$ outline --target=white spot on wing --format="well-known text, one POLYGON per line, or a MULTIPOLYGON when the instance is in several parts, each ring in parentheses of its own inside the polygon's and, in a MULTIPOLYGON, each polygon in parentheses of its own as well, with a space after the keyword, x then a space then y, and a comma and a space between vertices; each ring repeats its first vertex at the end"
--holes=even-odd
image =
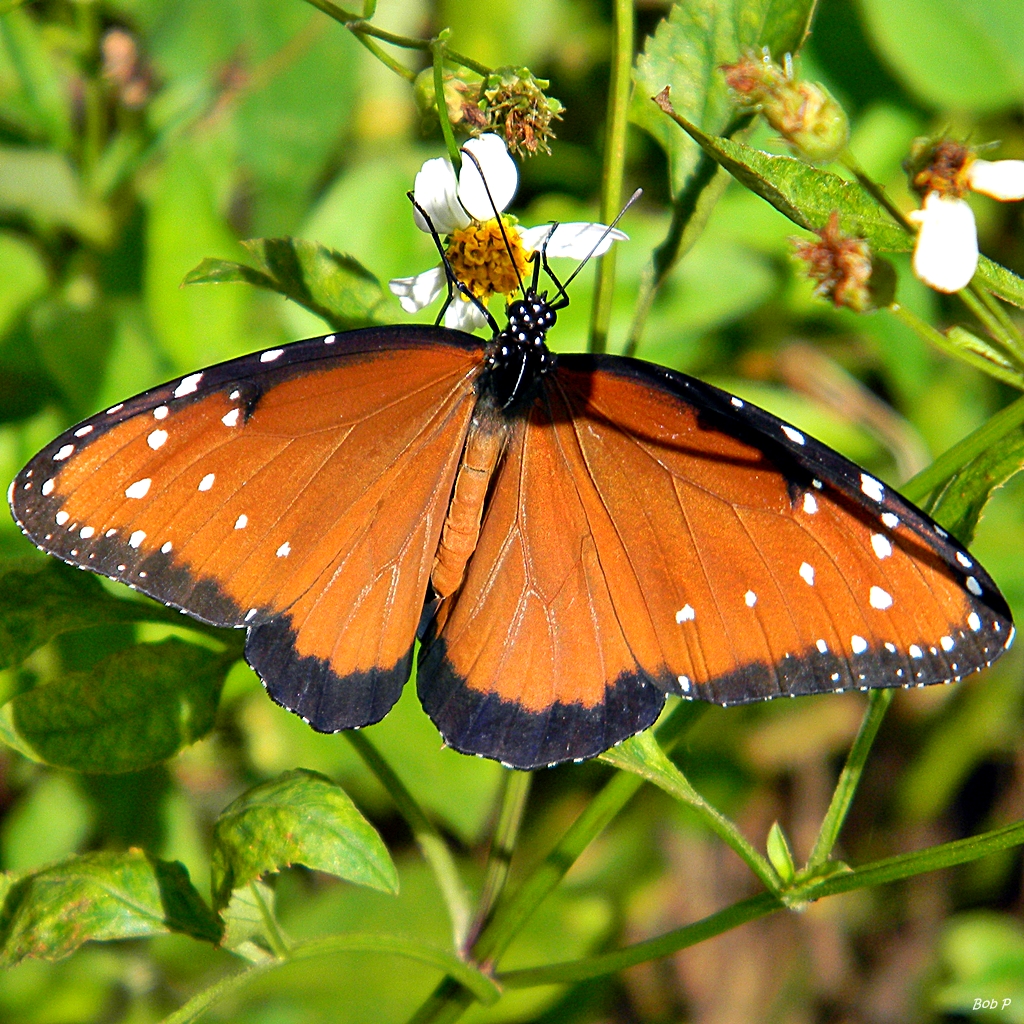
POLYGON ((74 436, 79 437, 85 436, 93 431, 93 425, 86 425, 75 430, 74 436))
POLYGON ((963 552, 957 551, 956 554, 956 558, 960 565, 968 569, 973 567, 973 563, 971 559, 966 556, 963 552))
POLYGON ((225 426, 232 427, 236 426, 240 415, 240 411, 238 408, 234 408, 227 413, 222 418, 222 422, 225 426))
POLYGON ((896 653, 897 649, 895 645, 890 642, 886 642, 884 645, 887 651, 891 653, 896 653))
POLYGON ((246 613, 245 618, 244 616, 245 621, 249 621, 257 615, 258 609, 254 608, 250 608, 246 613))
POLYGON ((132 499, 139 499, 144 498, 149 491, 151 484, 151 478, 143 478, 130 485, 125 491, 125 496, 132 499))
POLYGON ((272 350, 268 350, 260 354, 260 362, 265 363, 271 362, 280 357, 283 353, 283 349, 274 349, 272 350))
POLYGON ((172 542, 168 541, 161 546, 161 552, 165 554, 169 554, 173 548, 172 542))
POLYGON ((68 458, 74 451, 76 447, 72 444, 64 444, 53 457, 53 461, 62 461, 68 458))
POLYGON ((892 546, 889 540, 884 535, 878 534, 871 534, 871 545, 877 557, 881 560, 892 555, 892 546))
POLYGON ((175 398, 181 398, 196 391, 204 373, 201 371, 184 377, 172 393, 175 398))
POLYGON ((676 612, 676 622, 681 624, 681 623, 694 620, 695 616, 695 612, 691 605, 685 604, 683 608, 676 612))
POLYGON ((811 514, 815 514, 818 510, 818 505, 814 495, 809 492, 804 493, 803 506, 804 513, 811 514))
POLYGON ((203 477, 198 486, 198 491, 209 491, 212 487, 215 481, 215 474, 209 473, 203 477))
POLYGON ((244 514, 240 514, 236 520, 234 525, 234 529, 237 530, 243 529, 247 526, 248 522, 248 517, 244 514))
POLYGON ((325 345, 335 344, 336 336, 332 334, 327 336, 323 339, 325 345))
POLYGON ((691 680, 685 675, 681 675, 677 677, 681 688, 684 693, 689 693, 691 688, 691 680))
POLYGON ((788 425, 783 424, 781 427, 782 431, 788 439, 799 445, 805 445, 805 437, 798 431, 788 425))
POLYGON ((111 407, 106 410, 106 414, 109 415, 113 414, 119 411, 124 407, 124 403, 118 403, 111 407))
POLYGON ((290 547, 290 543, 286 541, 277 549, 276 553, 277 557, 287 557, 290 553, 291 549, 290 547))
POLYGON ((951 651, 955 643, 952 637, 948 636, 944 636, 940 638, 940 645, 944 651, 951 651))
POLYGON ((168 431, 161 429, 156 429, 149 434, 147 438, 147 443, 151 449, 158 450, 166 441, 168 437, 168 431))
POLYGON ((947 539, 949 535, 943 528, 936 524, 935 523, 934 528, 937 535, 944 539, 947 539))
POLYGON ((106 531, 104 536, 108 538, 112 537, 112 536, 116 535, 117 531, 114 527, 106 531))
POLYGON ((49 496, 53 492, 55 484, 53 477, 44 482, 41 489, 43 496, 49 496))
POLYGON ((883 524, 890 529, 895 529, 899 524, 900 520, 896 515, 890 512, 883 512, 880 518, 883 524))
POLYGON ((876 586, 871 586, 869 593, 869 602, 872 607, 879 610, 885 610, 892 606, 893 600, 890 594, 881 588, 876 586))
POLYGON ((168 416, 169 410, 166 405, 162 405, 153 410, 153 417, 158 420, 163 420, 168 416))
POLYGON ((980 597, 983 592, 980 585, 974 576, 968 576, 966 579, 966 586, 969 592, 974 595, 980 597))
POLYGON ((799 569, 799 574, 809 586, 814 584, 815 571, 813 567, 807 562, 802 562, 799 569))
POLYGON ((70 518, 69 514, 66 511, 62 510, 57 512, 55 518, 56 524, 63 526, 70 518))
POLYGON ((757 601, 757 595, 753 591, 749 590, 745 593, 744 598, 745 604, 749 607, 754 607, 757 601))
POLYGON ((732 405, 737 408, 743 408, 745 403, 739 398, 733 395, 730 399, 732 405))
POLYGON ((981 629, 981 622, 980 618, 973 610, 969 615, 967 621, 971 629, 976 632, 981 629))
POLYGON ((864 494, 876 501, 881 502, 884 498, 884 489, 881 483, 867 474, 861 472, 861 489, 864 494))
POLYGON ((129 544, 132 548, 139 548, 146 537, 146 533, 141 530, 136 530, 130 535, 129 544))
POLYGON ((863 654, 868 648, 867 640, 860 636, 855 634, 851 636, 851 649, 854 654, 863 654))
POLYGON ((817 639, 816 644, 817 650, 822 654, 828 653, 828 645, 824 639, 817 639))
POLYGON ((83 539, 88 539, 92 537, 95 533, 95 529, 91 526, 84 526, 80 531, 80 537, 83 539))
POLYGON ((913 644, 907 649, 912 658, 919 659, 923 657, 923 651, 917 644, 913 644))

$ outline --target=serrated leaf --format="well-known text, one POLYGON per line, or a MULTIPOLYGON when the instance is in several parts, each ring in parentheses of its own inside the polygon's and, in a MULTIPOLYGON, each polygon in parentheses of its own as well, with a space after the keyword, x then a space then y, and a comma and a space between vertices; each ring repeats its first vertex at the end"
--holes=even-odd
POLYGON ((119 600, 107 593, 96 576, 69 568, 55 560, 22 559, 0 563, 0 670, 19 663, 35 650, 62 634, 101 625, 152 620, 161 616, 158 606, 136 601, 119 600))
POLYGON ((123 853, 101 852, 74 857, 13 881, 5 894, 0 911, 0 967, 9 967, 27 958, 57 960, 67 956, 85 942, 137 938, 175 932, 213 943, 220 941, 221 925, 191 884, 186 870, 180 863, 160 861, 136 848, 123 853))
POLYGON ((719 67, 723 64, 735 61, 746 52, 755 51, 766 45, 777 58, 788 52, 796 52, 805 37, 815 5, 813 0, 707 0, 703 2, 677 2, 646 43, 634 69, 634 88, 629 118, 650 133, 668 154, 673 194, 680 192, 697 167, 701 152, 695 144, 675 133, 650 99, 669 85, 682 113, 712 135, 722 135, 735 115, 735 107, 719 67))
POLYGON ((365 820, 346 793, 329 779, 317 773, 297 768, 250 790, 224 809, 215 826, 212 862, 212 881, 215 907, 226 906, 232 892, 265 874, 296 863, 335 875, 355 883, 391 893, 398 892, 398 876, 388 850, 373 827, 365 820))
POLYGON ((769 154, 734 140, 708 135, 676 110, 670 117, 703 148, 706 153, 749 189, 759 195, 800 227, 810 230, 819 230, 824 227, 833 211, 838 211, 841 229, 849 235, 864 238, 878 251, 903 252, 912 249, 914 240, 858 184, 789 156, 769 154))
POLYGON ((965 545, 971 543, 985 506, 993 493, 1024 467, 1024 428, 1018 428, 1006 435, 997 443, 970 462, 950 479, 930 508, 930 514, 965 545))
POLYGON ((66 673, 59 679, 24 692, 0 708, 0 740, 34 760, 80 772, 119 773, 139 770, 171 757, 183 747, 196 741, 212 728, 223 680, 233 660, 200 647, 172 638, 157 644, 142 644, 119 651, 98 662, 90 671, 66 673))
POLYGON ((234 890, 227 905, 221 912, 220 916, 224 924, 224 932, 221 942, 222 947, 253 963, 262 963, 274 959, 274 954, 269 948, 265 937, 266 929, 265 912, 274 913, 275 891, 261 881, 257 880, 248 885, 234 890))
POLYGON ((184 284, 243 282, 280 293, 322 318, 335 330, 347 330, 383 322, 386 317, 386 294, 376 277, 351 256, 311 241, 290 238, 248 240, 243 244, 260 265, 256 268, 232 261, 207 258, 184 278, 184 284))

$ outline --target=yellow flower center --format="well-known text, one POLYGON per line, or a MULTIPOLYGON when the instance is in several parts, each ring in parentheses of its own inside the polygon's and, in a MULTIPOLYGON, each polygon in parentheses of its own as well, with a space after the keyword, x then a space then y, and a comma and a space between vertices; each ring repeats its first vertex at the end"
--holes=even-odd
MULTIPOLYGON (((446 253, 456 279, 466 286, 476 297, 485 302, 495 293, 509 295, 518 290, 519 282, 497 220, 492 220, 482 223, 472 222, 468 227, 454 231, 451 235, 447 246, 446 253)), ((505 231, 519 276, 525 278, 527 274, 527 261, 520 234, 514 226, 505 222, 505 231)))

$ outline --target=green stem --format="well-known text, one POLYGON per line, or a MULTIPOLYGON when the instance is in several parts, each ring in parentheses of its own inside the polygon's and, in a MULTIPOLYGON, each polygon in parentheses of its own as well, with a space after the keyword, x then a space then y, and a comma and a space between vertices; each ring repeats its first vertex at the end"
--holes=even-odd
POLYGON ((942 351, 1019 390, 1024 389, 1024 378, 1020 373, 997 364, 978 353, 962 347, 956 344, 940 331, 919 317, 906 307, 896 302, 886 308, 893 315, 913 330, 922 339, 934 345, 942 351))
POLYGON ((893 218, 907 233, 913 236, 917 234, 917 230, 904 213, 890 199, 882 186, 872 180, 863 170, 851 151, 847 149, 840 157, 840 161, 855 177, 861 185, 893 218))
MULTIPOLYGON (((771 894, 764 893, 732 905, 708 917, 655 938, 613 952, 578 960, 500 973, 496 978, 505 990, 560 983, 565 984, 602 976, 642 963, 668 956, 684 948, 782 908, 782 902, 771 894)), ((878 861, 858 868, 811 881, 791 891, 806 902, 857 889, 869 887, 972 861, 1024 843, 1024 822, 1017 822, 981 835, 878 861)))
POLYGON ((1024 354, 1024 336, 1016 324, 1001 304, 984 284, 978 283, 971 286, 973 290, 985 305, 990 312, 999 322, 1005 331, 1013 340, 1013 350, 1019 354, 1024 354))
POLYGON ((81 155, 82 169, 85 177, 88 181, 103 149, 106 123, 103 102, 102 88, 99 78, 98 56, 100 27, 98 6, 95 0, 87 0, 74 5, 80 47, 88 66, 83 69, 83 129, 81 155))
POLYGON ((938 487, 945 483, 957 472, 992 446, 1012 430, 1024 423, 1024 396, 1022 396, 990 418, 986 423, 938 457, 931 465, 901 486, 900 490, 907 498, 919 504, 938 487))
POLYGON ((983 297, 988 296, 984 288, 972 284, 957 293, 958 296, 985 328, 992 339, 1002 345, 1019 362, 1024 353, 1020 349, 1017 338, 1011 333, 1006 330, 1001 321, 989 308, 983 297))
POLYGON ((256 882, 251 882, 248 887, 259 910, 264 924, 266 937, 275 956, 281 958, 288 955, 290 944, 281 930, 273 911, 267 904, 256 882))
POLYGON ((388 68, 409 82, 414 82, 417 76, 415 72, 408 68, 392 57, 370 37, 369 33, 355 32, 353 34, 359 43, 388 68))
POLYGON ((471 998, 492 1006, 500 996, 500 991, 492 980, 470 965, 464 963, 452 954, 412 939, 397 936, 351 933, 323 937, 294 945, 285 957, 261 963, 228 977, 198 993, 176 1011, 164 1018, 161 1024, 192 1024, 210 1007, 228 995, 242 989, 258 978, 289 963, 342 952, 386 953, 423 963, 445 971, 463 985, 471 998))
POLYGON ((448 845, 391 767, 363 732, 349 729, 344 735, 390 795, 400 813, 409 826, 424 858, 433 871, 446 904, 451 920, 455 949, 461 948, 465 940, 470 918, 470 905, 468 896, 448 845))
POLYGON ((866 712, 839 779, 806 866, 809 871, 817 870, 829 860, 862 776, 871 747, 895 692, 890 689, 875 689, 870 692, 866 712))
POLYGON ((503 789, 499 813, 489 854, 480 898, 474 919, 465 943, 467 948, 471 948, 477 937, 486 925, 506 883, 532 781, 532 773, 506 769, 505 783, 503 789))
POLYGON ((442 132, 452 165, 457 175, 461 168, 461 154, 452 129, 445 99, 443 76, 443 66, 445 55, 445 39, 448 33, 445 29, 437 38, 431 41, 431 50, 433 62, 433 77, 435 92, 435 103, 442 132))
MULTIPOLYGON (((611 224, 621 205, 625 161, 628 105, 630 96, 634 38, 634 19, 633 0, 614 0, 614 35, 601 196, 600 219, 603 224, 611 224)), ((592 310, 589 351, 595 353, 606 352, 611 315, 615 275, 615 249, 614 244, 605 255, 597 259, 595 292, 592 310)))

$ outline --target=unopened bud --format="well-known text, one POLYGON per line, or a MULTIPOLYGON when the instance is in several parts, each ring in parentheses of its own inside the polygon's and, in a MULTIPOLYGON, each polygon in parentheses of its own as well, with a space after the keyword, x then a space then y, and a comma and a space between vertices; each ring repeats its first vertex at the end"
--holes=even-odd
POLYGON ((913 189, 923 197, 935 191, 944 197, 963 198, 971 188, 969 169, 975 158, 973 150, 962 143, 950 138, 916 138, 911 145, 910 155, 904 162, 904 167, 913 189))
POLYGON ((849 142, 849 122, 844 110, 822 85, 793 78, 788 60, 785 70, 766 56, 760 59, 750 56, 732 65, 723 66, 726 80, 738 102, 746 106, 759 109, 769 123, 784 139, 795 154, 811 162, 829 162, 841 154, 849 142))
POLYGON ((486 116, 487 125, 484 131, 493 131, 503 136, 510 151, 534 156, 539 149, 550 154, 549 140, 555 137, 550 123, 561 118, 564 108, 557 98, 547 96, 545 90, 550 86, 547 80, 535 78, 528 68, 503 67, 495 70, 485 81, 480 105, 486 116))

